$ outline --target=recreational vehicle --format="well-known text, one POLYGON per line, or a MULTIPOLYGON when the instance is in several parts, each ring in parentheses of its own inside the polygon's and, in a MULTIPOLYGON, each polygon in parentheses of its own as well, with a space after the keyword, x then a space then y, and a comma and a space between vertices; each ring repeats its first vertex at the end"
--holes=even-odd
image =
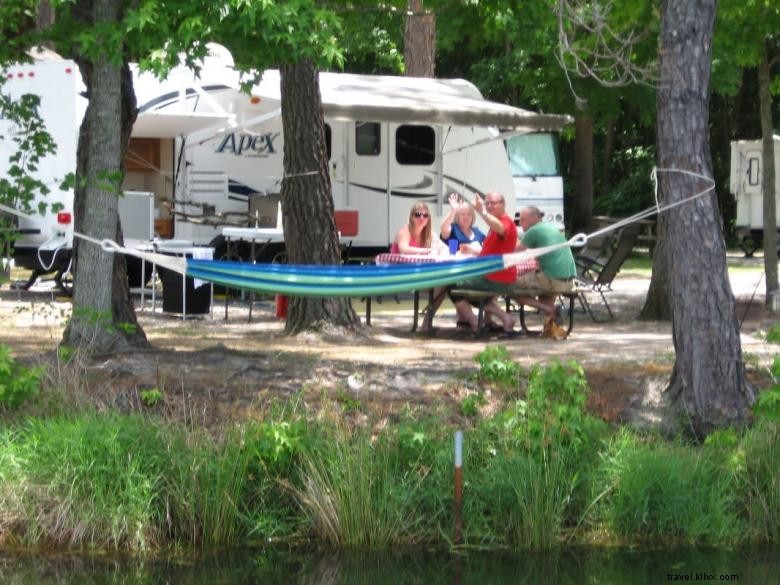
MULTIPOLYGON (((366 256, 387 249, 397 229, 407 221, 410 206, 419 199, 430 204, 437 227, 446 211, 447 194, 456 191, 471 199, 475 193, 498 191, 506 195, 508 212, 513 213, 516 205, 537 204, 552 221, 562 222, 562 208, 546 210, 541 199, 562 196, 562 184, 557 164, 557 133, 570 119, 566 116, 539 114, 484 100, 475 86, 468 81, 329 73, 322 72, 320 81, 329 163, 335 210, 352 212, 357 221, 351 239, 353 254, 366 256)), ((221 232, 224 226, 269 227, 279 226, 283 144, 278 71, 268 70, 248 93, 240 90, 240 79, 227 52, 217 47, 205 60, 198 76, 180 66, 163 81, 134 69, 134 83, 139 111, 125 161, 127 171, 123 187, 140 201, 119 210, 124 231, 131 215, 144 214, 138 231, 142 240, 147 217, 155 236, 213 246, 217 258, 226 250, 221 232), (141 194, 151 197, 151 207, 141 194)), ((78 127, 85 108, 77 67, 69 60, 50 60, 9 68, 5 91, 15 95, 31 91, 42 96, 41 112, 60 146, 57 155, 40 166, 67 214, 72 208, 72 193, 58 191, 55 180, 74 169, 78 127)), ((57 229, 56 215, 19 221, 20 237, 15 245, 18 262, 31 268, 51 268, 52 261, 60 266, 67 261, 72 242, 57 229)), ((270 261, 284 244, 265 246, 260 260, 270 261)), ((246 259, 249 248, 238 247, 238 255, 246 259)), ((3 172, 7 156, 0 156, 0 176, 3 172)))
MULTIPOLYGON (((744 140, 731 142, 730 191, 736 197, 737 207, 735 233, 744 251, 750 255, 762 245, 763 219, 762 163, 762 140, 744 140)), ((776 200, 780 192, 780 136, 774 135, 776 217, 777 225, 780 225, 780 203, 776 200)))

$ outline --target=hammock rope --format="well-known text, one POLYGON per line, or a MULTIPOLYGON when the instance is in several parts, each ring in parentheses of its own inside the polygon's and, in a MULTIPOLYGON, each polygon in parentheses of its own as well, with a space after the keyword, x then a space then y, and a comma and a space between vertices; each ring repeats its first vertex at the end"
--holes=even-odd
MULTIPOLYGON (((589 234, 579 233, 563 243, 506 254, 502 256, 487 256, 455 260, 445 259, 433 262, 386 265, 316 265, 254 264, 242 262, 185 258, 124 247, 109 239, 100 240, 73 230, 73 236, 98 246, 108 253, 121 253, 136 257, 176 273, 230 287, 258 292, 312 297, 359 296, 371 296, 397 293, 446 285, 484 275, 514 266, 525 260, 538 257, 564 247, 582 247, 591 239, 694 200, 715 189, 713 178, 690 171, 667 168, 654 168, 651 174, 656 205, 589 234), (657 172, 675 172, 689 175, 708 181, 708 187, 686 198, 661 206, 658 200, 657 172)), ((0 210, 27 218, 33 217, 0 203, 0 210)))

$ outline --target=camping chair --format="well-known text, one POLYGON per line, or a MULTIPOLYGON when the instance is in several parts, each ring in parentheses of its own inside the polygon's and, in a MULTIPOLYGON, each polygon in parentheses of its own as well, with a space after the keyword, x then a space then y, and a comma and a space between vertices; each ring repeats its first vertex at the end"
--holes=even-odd
POLYGON ((629 224, 622 229, 617 237, 617 241, 614 249, 611 254, 603 263, 598 260, 576 257, 575 262, 577 266, 578 298, 583 308, 595 322, 600 322, 585 295, 590 292, 595 292, 599 294, 610 317, 601 321, 613 320, 614 316, 604 293, 611 291, 612 283, 636 243, 640 228, 639 224, 629 224))

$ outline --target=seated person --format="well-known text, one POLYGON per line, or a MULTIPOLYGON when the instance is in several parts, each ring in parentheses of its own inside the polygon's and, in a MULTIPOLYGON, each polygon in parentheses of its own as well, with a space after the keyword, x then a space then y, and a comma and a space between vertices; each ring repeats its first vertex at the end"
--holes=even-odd
MULTIPOLYGON (((517 230, 513 220, 505 213, 505 200, 502 194, 495 192, 486 194, 484 206, 479 196, 475 197, 474 208, 490 228, 478 255, 483 256, 509 253, 514 251, 517 239, 517 230)), ((461 288, 494 291, 498 294, 503 292, 516 281, 517 275, 515 267, 511 267, 487 275, 478 277, 453 285, 450 289, 461 288)), ((477 320, 472 311, 467 298, 450 294, 450 298, 456 308, 459 318, 468 322, 472 330, 477 331, 477 320)), ((485 308, 486 314, 494 317, 501 322, 504 332, 512 333, 515 320, 492 300, 485 308)), ((462 244, 460 249, 462 253, 474 253, 469 244, 462 244)))
POLYGON ((432 238, 431 215, 428 206, 423 202, 417 202, 412 206, 409 216, 408 223, 399 229, 391 246, 390 252, 396 254, 425 255, 431 253, 432 238))
MULTIPOLYGON (((522 275, 517 279, 516 288, 520 289, 525 288, 544 291, 550 294, 543 294, 537 298, 525 295, 513 296, 516 301, 542 310, 545 314, 545 331, 550 327, 548 323, 554 322, 556 316, 555 299, 558 293, 571 292, 576 271, 573 255, 569 246, 564 246, 538 257, 539 267, 537 271, 522 275)), ((530 206, 520 210, 520 225, 524 232, 521 241, 517 246, 518 251, 549 246, 567 242, 564 234, 553 224, 542 221, 542 214, 538 208, 530 206)))
POLYGON ((471 244, 475 242, 480 245, 475 247, 477 252, 485 239, 485 235, 478 227, 474 226, 476 215, 473 207, 469 204, 463 201, 460 195, 452 192, 449 196, 449 201, 451 208, 449 213, 443 220, 440 230, 440 236, 442 241, 446 243, 454 239, 457 243, 457 249, 459 250, 461 244, 471 244))

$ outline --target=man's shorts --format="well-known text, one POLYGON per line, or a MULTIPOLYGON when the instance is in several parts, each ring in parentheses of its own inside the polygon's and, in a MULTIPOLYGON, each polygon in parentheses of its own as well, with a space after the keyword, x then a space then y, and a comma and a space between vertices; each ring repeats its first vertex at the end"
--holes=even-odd
POLYGON ((550 277, 540 270, 524 274, 519 277, 516 283, 513 287, 517 294, 522 294, 522 289, 528 289, 549 292, 553 294, 568 293, 573 291, 574 285, 573 279, 556 279, 550 277))
POLYGON ((454 303, 468 298, 463 295, 456 295, 452 294, 452 289, 465 289, 489 292, 493 292, 497 295, 507 294, 513 285, 509 285, 505 283, 494 282, 483 277, 477 277, 466 281, 458 282, 448 287, 448 293, 451 301, 454 303))

